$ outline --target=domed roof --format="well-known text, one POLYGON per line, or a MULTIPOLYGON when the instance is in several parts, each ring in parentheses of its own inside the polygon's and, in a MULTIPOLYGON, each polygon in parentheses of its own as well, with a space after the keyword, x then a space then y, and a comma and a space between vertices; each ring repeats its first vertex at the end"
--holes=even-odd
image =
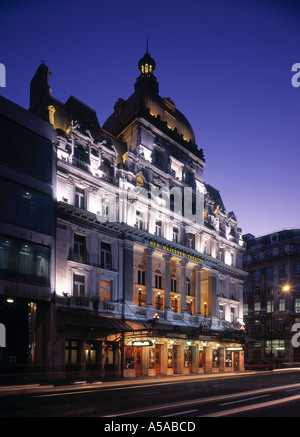
POLYGON ((185 147, 197 153, 198 149, 196 143, 194 132, 188 120, 176 107, 173 101, 169 98, 162 98, 158 93, 158 82, 153 74, 156 64, 154 60, 147 51, 143 57, 139 60, 138 64, 141 74, 137 79, 135 85, 135 91, 127 100, 119 99, 114 107, 115 111, 103 124, 103 128, 117 137, 136 117, 143 117, 167 135, 185 147))

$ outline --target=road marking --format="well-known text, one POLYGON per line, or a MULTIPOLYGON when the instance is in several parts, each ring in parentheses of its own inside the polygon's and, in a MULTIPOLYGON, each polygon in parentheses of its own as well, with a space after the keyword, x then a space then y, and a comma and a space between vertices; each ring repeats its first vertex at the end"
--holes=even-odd
POLYGON ((171 403, 169 404, 150 407, 141 408, 141 409, 127 411, 122 413, 111 414, 103 417, 115 417, 124 416, 143 413, 152 412, 165 409, 182 407, 197 404, 201 404, 205 403, 210 402, 220 401, 224 399, 229 399, 257 394, 261 393, 277 391, 286 389, 290 387, 300 387, 300 383, 295 384, 291 384, 283 386, 267 387, 263 389, 259 389, 251 391, 241 392, 232 394, 215 396, 210 397, 200 398, 193 400, 178 402, 171 403))
POLYGON ((155 391, 157 392, 152 392, 142 393, 141 396, 146 396, 151 395, 158 394, 161 392, 159 391, 155 391))
POLYGON ((239 413, 252 410, 269 407, 276 405, 282 404, 283 403, 295 401, 300 399, 300 395, 296 395, 285 398, 266 402, 265 402, 257 404, 240 407, 224 411, 219 411, 214 413, 206 414, 198 417, 220 417, 239 413))
POLYGON ((267 395, 263 395, 254 397, 241 400, 238 400, 230 402, 220 404, 220 406, 223 406, 232 404, 236 403, 245 402, 256 399, 270 396, 270 394, 265 394, 267 395))
POLYGON ((160 416, 163 417, 169 417, 181 415, 185 414, 200 411, 197 409, 193 409, 195 410, 189 410, 182 412, 175 413, 167 415, 160 416))

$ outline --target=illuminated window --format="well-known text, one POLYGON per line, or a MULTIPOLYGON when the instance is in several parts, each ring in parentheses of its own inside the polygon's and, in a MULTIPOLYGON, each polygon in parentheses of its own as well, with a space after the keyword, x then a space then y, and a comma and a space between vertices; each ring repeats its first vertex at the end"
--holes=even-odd
POLYGON ((296 298, 295 300, 295 304, 294 309, 295 309, 295 313, 300 313, 300 298, 296 298))
POLYGON ((49 121, 53 126, 54 124, 54 120, 55 108, 52 106, 48 106, 49 114, 49 121))
POLYGON ((162 289, 162 274, 160 270, 158 268, 155 272, 155 288, 162 289))
POLYGON ((78 235, 75 234, 74 237, 74 260, 75 262, 84 263, 85 261, 85 237, 78 235))
POLYGON ((285 311, 285 300, 284 298, 280 298, 279 301, 279 311, 285 311))
POLYGON ((141 264, 138 266, 137 277, 137 283, 140 285, 145 285, 146 283, 146 277, 145 266, 141 264))
POLYGON ((100 280, 100 300, 103 301, 110 301, 111 299, 111 281, 100 280))
POLYGON ((177 279, 175 274, 172 274, 171 277, 171 292, 172 292, 176 293, 177 291, 177 279))
MULTIPOLYGON (((258 313, 258 311, 259 313, 261 309, 261 305, 260 302, 256 302, 254 305, 254 312, 258 313)), ((234 310, 234 308, 231 308, 231 310, 234 310)))
POLYGON ((186 278, 186 295, 190 296, 191 294, 191 282, 189 278, 186 278))

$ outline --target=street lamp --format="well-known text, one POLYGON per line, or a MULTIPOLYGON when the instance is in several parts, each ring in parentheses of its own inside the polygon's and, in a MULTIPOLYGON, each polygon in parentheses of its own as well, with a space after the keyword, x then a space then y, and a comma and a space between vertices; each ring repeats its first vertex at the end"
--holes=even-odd
POLYGON ((207 302, 204 302, 204 315, 206 319, 206 312, 207 306, 207 302))

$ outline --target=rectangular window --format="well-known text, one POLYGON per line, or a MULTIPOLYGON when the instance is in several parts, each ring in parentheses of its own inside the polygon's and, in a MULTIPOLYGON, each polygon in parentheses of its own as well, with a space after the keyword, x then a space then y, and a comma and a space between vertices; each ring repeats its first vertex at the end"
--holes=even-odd
POLYGON ((111 281, 100 280, 100 300, 103 301, 110 301, 111 299, 111 281))
POLYGON ((4 164, 17 169, 24 173, 46 182, 51 182, 52 178, 52 142, 29 130, 23 127, 1 115, 0 118, 1 145, 0 150, 0 161, 4 164))
POLYGON ((172 238, 173 242, 178 243, 178 228, 173 227, 173 236, 172 238))
POLYGON ((295 301, 295 305, 294 307, 295 313, 300 313, 300 298, 296 298, 295 301))
POLYGON ((294 270, 295 273, 300 273, 300 263, 295 263, 294 270))
POLYGON ((234 322, 235 320, 235 309, 236 308, 232 307, 230 309, 230 322, 234 322))
POLYGON ((82 209, 85 209, 85 193, 84 189, 78 188, 80 187, 75 187, 75 206, 82 209))
POLYGON ((107 269, 111 269, 112 265, 111 249, 111 245, 105 242, 101 242, 100 255, 100 264, 101 268, 107 269))
POLYGON ((143 228, 143 215, 140 211, 136 211, 136 218, 135 227, 138 229, 142 230, 143 228))
POLYGON ((85 245, 85 238, 84 236, 76 235, 75 233, 74 238, 74 260, 75 262, 84 263, 85 261, 85 250, 86 252, 85 245))
POLYGON ((76 297, 85 297, 85 276, 76 274, 73 274, 73 296, 76 297))
POLYGON ((48 234, 51 234, 53 217, 52 216, 53 209, 51 196, 48 195, 16 183, 10 180, 0 177, 0 220, 15 224, 19 226, 48 234))
POLYGON ((77 365, 79 361, 78 345, 78 341, 76 340, 71 340, 67 339, 65 342, 65 364, 70 366, 71 365, 77 365))
POLYGON ((274 270, 272 266, 270 269, 269 267, 266 271, 266 276, 269 277, 273 277, 274 273, 274 270))
POLYGON ((279 274, 285 274, 285 265, 283 264, 281 265, 279 265, 279 274))
POLYGON ((223 305, 219 305, 219 318, 220 320, 224 320, 224 307, 223 305))
POLYGON ((267 312, 270 313, 274 312, 274 302, 269 300, 268 302, 267 300, 267 312))
POLYGON ((259 285, 257 286, 255 286, 254 289, 254 295, 256 296, 260 296, 261 294, 261 290, 259 285))
POLYGON ((285 311, 285 300, 284 298, 280 298, 279 301, 279 311, 285 311))
POLYGON ((265 351, 267 355, 271 355, 271 344, 272 346, 272 354, 273 358, 279 358, 284 357, 285 347, 284 340, 274 339, 272 341, 270 340, 266 340, 265 346, 265 351))
POLYGON ((260 279, 261 275, 261 273, 258 269, 258 271, 255 271, 254 274, 254 279, 260 279))
POLYGON ((156 221, 155 226, 155 235, 161 237, 162 235, 162 222, 160 221, 156 221))
POLYGON ((248 304, 244 304, 243 307, 243 315, 246 316, 248 315, 248 304))
POLYGON ((20 240, 5 236, 0 236, 0 277, 2 278, 35 284, 49 286, 50 284, 50 248, 38 245, 24 240, 20 240))
POLYGON ((190 233, 188 235, 188 247, 192 249, 195 249, 195 235, 190 233))
POLYGON ((256 312, 256 313, 260 312, 261 308, 261 306, 260 302, 255 302, 254 307, 254 312, 256 312))

